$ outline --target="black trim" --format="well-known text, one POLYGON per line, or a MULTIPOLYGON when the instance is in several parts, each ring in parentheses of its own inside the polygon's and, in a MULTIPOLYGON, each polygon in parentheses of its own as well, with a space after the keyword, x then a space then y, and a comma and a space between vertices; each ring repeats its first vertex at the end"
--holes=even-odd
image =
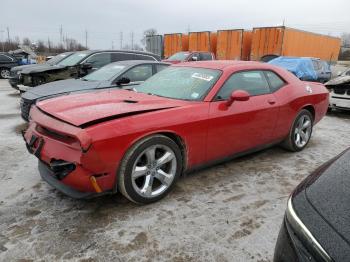
POLYGON ((103 195, 110 194, 114 193, 111 191, 106 191, 101 193, 89 192, 82 192, 74 189, 64 184, 58 180, 54 177, 54 174, 47 165, 43 162, 39 160, 38 165, 39 172, 41 177, 45 181, 50 185, 66 195, 73 198, 78 199, 88 199, 100 196, 103 195))

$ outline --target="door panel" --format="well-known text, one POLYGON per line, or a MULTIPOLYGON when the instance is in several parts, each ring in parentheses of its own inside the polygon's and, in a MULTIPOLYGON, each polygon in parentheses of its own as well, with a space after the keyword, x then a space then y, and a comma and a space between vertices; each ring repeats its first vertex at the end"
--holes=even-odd
POLYGON ((225 101, 212 102, 210 106, 209 115, 209 121, 207 147, 207 161, 215 160, 248 150, 270 143, 274 140, 273 134, 278 114, 278 104, 273 94, 264 94, 266 95, 253 96, 247 101, 236 101, 228 108, 225 101))

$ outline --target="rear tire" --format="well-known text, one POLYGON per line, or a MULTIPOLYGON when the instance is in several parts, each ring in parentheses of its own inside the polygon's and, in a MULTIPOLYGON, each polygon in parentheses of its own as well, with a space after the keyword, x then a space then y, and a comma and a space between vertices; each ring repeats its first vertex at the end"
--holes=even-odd
POLYGON ((299 112, 299 113, 295 119, 293 124, 290 130, 288 137, 283 141, 281 145, 286 149, 293 152, 297 152, 302 150, 306 147, 310 140, 312 134, 313 128, 313 116, 308 110, 304 109, 299 112))
POLYGON ((140 204, 147 204, 158 201, 167 195, 171 190, 176 182, 182 171, 183 163, 181 151, 178 145, 171 139, 163 135, 152 135, 141 140, 131 147, 125 155, 122 161, 117 175, 118 187, 119 191, 127 198, 131 201, 140 204))

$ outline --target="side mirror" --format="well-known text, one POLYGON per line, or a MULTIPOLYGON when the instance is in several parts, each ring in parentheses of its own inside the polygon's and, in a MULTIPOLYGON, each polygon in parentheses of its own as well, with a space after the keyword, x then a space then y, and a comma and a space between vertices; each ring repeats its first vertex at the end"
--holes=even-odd
POLYGON ((116 85, 121 86, 119 85, 128 84, 130 83, 130 79, 126 77, 123 77, 121 78, 116 81, 116 85))
POLYGON ((93 68, 92 64, 90 63, 86 63, 82 64, 81 68, 85 70, 88 70, 93 68))
POLYGON ((243 90, 235 90, 237 91, 233 91, 231 95, 227 101, 227 103, 226 101, 227 106, 231 106, 234 101, 248 101, 250 97, 250 94, 247 92, 243 90))
POLYGON ((190 60, 191 61, 198 61, 198 57, 196 56, 192 56, 190 60))

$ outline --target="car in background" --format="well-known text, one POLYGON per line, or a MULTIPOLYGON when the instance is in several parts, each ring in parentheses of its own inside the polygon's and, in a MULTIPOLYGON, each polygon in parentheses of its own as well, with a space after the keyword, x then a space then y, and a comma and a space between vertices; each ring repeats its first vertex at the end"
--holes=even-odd
POLYGON ((49 83, 35 87, 22 94, 20 105, 22 118, 26 121, 29 121, 29 112, 31 107, 36 101, 73 93, 74 92, 79 92, 90 91, 109 88, 130 88, 130 86, 138 85, 153 75, 168 67, 171 64, 167 63, 143 60, 128 60, 111 63, 79 79, 71 79, 58 81, 49 83))
POLYGON ((0 53, 0 78, 6 78, 10 77, 10 72, 11 68, 12 68, 19 65, 19 62, 14 56, 7 53, 2 53, 4 52, 0 53))
POLYGON ((332 76, 330 65, 328 63, 317 58, 301 57, 289 57, 281 56, 276 58, 269 61, 268 63, 274 65, 279 66, 291 72, 295 75, 300 79, 304 81, 312 81, 324 83, 330 80, 332 76))
POLYGON ((215 58, 214 54, 210 52, 196 51, 182 51, 184 52, 179 52, 162 61, 170 63, 175 64, 183 62, 198 61, 204 61, 215 60, 215 58))
POLYGON ((122 51, 116 50, 94 51, 89 50, 77 52, 53 66, 49 66, 30 69, 23 69, 20 76, 20 91, 26 91, 32 87, 55 81, 76 78, 80 78, 112 62, 127 60, 137 60, 160 61, 160 57, 151 53, 136 51, 122 51))
POLYGON ((350 69, 348 69, 335 78, 326 83, 325 82, 326 87, 330 90, 330 109, 350 110, 350 69))
POLYGON ((276 244, 274 258, 274 262, 291 261, 349 261, 350 255, 350 204, 350 149, 346 151, 323 165, 303 181, 294 191, 289 198, 285 217, 276 244))
POLYGON ((126 198, 137 203, 151 203, 164 197, 173 187, 181 174, 200 167, 220 162, 273 145, 282 144, 287 150, 300 151, 306 147, 311 137, 313 126, 319 122, 327 112, 329 91, 320 83, 304 83, 287 71, 274 66, 257 62, 231 61, 204 61, 184 63, 173 65, 156 74, 143 83, 131 89, 110 89, 98 92, 91 92, 58 97, 37 102, 30 110, 31 121, 24 135, 28 151, 39 158, 39 171, 43 179, 59 190, 72 197, 87 198, 120 191, 126 198))
POLYGON ((68 57, 74 53, 75 52, 66 52, 57 55, 53 57, 49 60, 42 64, 35 64, 16 66, 11 68, 10 77, 8 77, 9 82, 12 87, 18 90, 18 87, 21 71, 25 69, 31 69, 43 67, 51 66, 55 65, 64 59, 68 57))

